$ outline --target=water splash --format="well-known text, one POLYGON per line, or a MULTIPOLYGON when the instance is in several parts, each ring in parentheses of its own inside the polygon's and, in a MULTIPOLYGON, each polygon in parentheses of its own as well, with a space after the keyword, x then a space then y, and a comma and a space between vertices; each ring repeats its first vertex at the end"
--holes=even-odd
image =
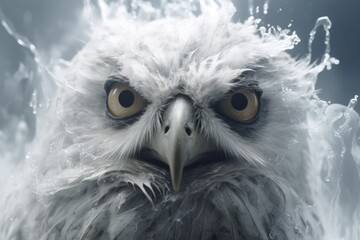
MULTIPOLYGON (((34 75, 31 70, 21 63, 18 69, 13 76, 6 76, 0 89, 0 164, 16 163, 21 162, 24 155, 27 150, 28 143, 31 137, 28 135, 33 135, 35 117, 29 104, 28 104, 32 97, 31 96, 32 84, 34 80, 34 75), (19 89, 25 90, 19 94, 19 89)), ((4 166, 2 169, 6 169, 4 166)))
POLYGON ((34 58, 34 60, 40 68, 39 69, 41 72, 45 65, 43 64, 41 60, 41 56, 39 52, 33 43, 32 43, 25 37, 18 33, 4 14, 1 8, 0 9, 0 20, 2 25, 5 29, 9 35, 13 37, 19 45, 27 49, 33 54, 34 58))
MULTIPOLYGON (((33 56, 33 60, 37 66, 36 71, 39 76, 38 81, 44 80, 44 82, 38 84, 46 89, 42 92, 41 96, 45 97, 44 93, 48 92, 53 93, 53 84, 58 84, 58 85, 77 91, 73 87, 66 82, 59 78, 56 74, 56 69, 61 68, 60 66, 64 64, 65 60, 61 59, 57 59, 53 64, 53 60, 49 59, 44 59, 42 56, 41 51, 27 38, 18 32, 17 32, 15 28, 7 18, 0 7, 0 21, 2 25, 10 36, 13 37, 18 44, 28 50, 33 56)), ((40 98, 40 94, 35 94, 35 98, 36 97, 40 98)), ((40 103, 40 99, 36 99, 36 103, 40 103)), ((33 106, 34 109, 38 106, 33 106)))
POLYGON ((254 14, 254 0, 248 0, 249 10, 250 17, 251 16, 255 15, 254 14))
POLYGON ((325 16, 323 17, 318 18, 313 29, 311 30, 310 35, 308 42, 308 56, 307 56, 309 63, 311 62, 312 54, 312 45, 316 35, 318 28, 322 26, 325 32, 325 42, 324 40, 325 46, 325 51, 320 64, 319 65, 320 71, 322 71, 321 67, 322 68, 326 68, 325 67, 329 70, 330 70, 332 65, 334 64, 338 64, 339 60, 330 56, 330 49, 331 51, 330 44, 330 31, 332 24, 329 18, 325 16))
MULTIPOLYGON (((359 98, 356 94, 347 106, 326 103, 318 99, 314 99, 314 109, 316 113, 309 121, 310 136, 309 143, 311 149, 312 165, 314 172, 311 179, 314 184, 315 206, 321 210, 321 217, 327 231, 326 239, 340 239, 353 240, 359 238, 360 230, 359 226, 360 210, 357 196, 351 196, 352 202, 342 197, 353 189, 349 189, 344 182, 345 177, 343 169, 345 164, 353 164, 358 172, 354 176, 354 182, 359 181, 356 177, 360 176, 359 117, 353 110, 359 98), (347 209, 350 205, 352 212, 347 209)), ((181 1, 174 1, 170 3, 162 0, 159 7, 155 7, 148 2, 138 1, 133 1, 127 6, 133 18, 148 21, 166 16, 194 17, 198 11, 198 1, 192 1, 188 4, 181 1)), ((331 21, 326 17, 320 17, 310 34, 308 48, 309 52, 307 59, 310 64, 312 56, 312 46, 318 27, 323 27, 325 31, 325 52, 319 65, 313 69, 315 75, 321 72, 324 68, 331 69, 331 64, 338 64, 338 60, 330 56, 330 35, 331 21)), ((300 40, 295 32, 277 27, 270 26, 267 28, 259 26, 259 32, 263 41, 271 42, 272 38, 279 38, 282 50, 292 49, 300 40)), ((43 62, 39 50, 25 37, 17 33, 0 10, 1 23, 10 35, 14 37, 18 44, 31 52, 41 71, 48 68, 43 62)), ((116 13, 113 6, 103 1, 98 1, 103 23, 112 19, 116 13)), ((31 114, 38 114, 38 93, 35 89, 31 95, 30 99, 31 114)), ((20 134, 16 139, 21 139, 21 134, 26 134, 28 126, 19 119, 18 129, 12 131, 20 134)), ((88 152, 85 147, 81 146, 80 157, 86 158, 97 159, 96 153, 88 152)), ((93 25, 97 24, 93 5, 88 1, 86 7, 90 16, 94 17, 93 25)), ((260 12, 260 7, 254 7, 254 2, 249 0, 249 12, 251 16, 260 12)), ((57 142, 49 144, 49 154, 54 154, 62 143, 57 142)), ((0 143, 9 141, 6 138, 9 133, 0 132, 0 143)), ((263 6, 263 13, 267 15, 270 1, 266 0, 263 6)), ((17 140, 9 145, 13 146, 25 145, 25 140, 17 140)), ((293 94, 292 89, 284 86, 281 91, 285 94, 293 94)), ((117 208, 126 202, 126 196, 121 196, 117 208)), ((276 232, 270 231, 269 235, 270 239, 276 239, 276 232)), ((64 123, 66 131, 73 137, 74 133, 64 123)), ((295 148, 298 142, 295 138, 290 145, 295 148)), ((72 157, 72 149, 66 149, 68 155, 72 157)), ((75 166, 72 161, 68 160, 68 166, 75 166)), ((257 20, 250 18, 257 27, 257 20)), ((47 187, 51 188, 55 184, 51 182, 47 187)), ((27 72, 22 68, 21 73, 27 72)), ((65 87, 72 87, 66 83, 65 87)), ((10 160, 14 156, 8 156, 10 160)), ((149 183, 146 187, 151 188, 149 183)), ((144 186, 142 191, 146 192, 144 186)), ((275 56, 277 51, 273 51, 275 56)), ((59 71, 63 69, 59 66, 59 71)), ((75 169, 79 172, 83 170, 75 169)))
MULTIPOLYGON (((254 13, 258 14, 260 11, 260 6, 255 6, 254 4, 254 0, 248 0, 248 7, 249 5, 248 9, 249 13, 250 16, 254 16, 254 13), (255 8, 255 12, 254 10, 255 8)), ((262 1, 264 2, 262 7, 263 11, 262 13, 265 15, 269 14, 268 13, 269 8, 270 0, 266 0, 262 1)))
POLYGON ((355 95, 354 98, 353 98, 349 101, 348 108, 351 109, 355 109, 353 108, 357 105, 358 99, 358 95, 355 95))
POLYGON ((264 3, 263 8, 263 12, 265 16, 268 12, 270 0, 265 0, 264 3))

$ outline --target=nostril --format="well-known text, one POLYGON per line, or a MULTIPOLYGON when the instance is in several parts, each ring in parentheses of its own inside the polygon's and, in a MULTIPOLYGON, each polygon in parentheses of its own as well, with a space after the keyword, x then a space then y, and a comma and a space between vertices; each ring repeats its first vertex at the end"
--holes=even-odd
POLYGON ((191 137, 192 132, 190 128, 187 126, 185 126, 185 131, 189 137, 190 135, 191 137))
POLYGON ((168 124, 164 129, 164 134, 166 134, 169 130, 170 128, 168 124))

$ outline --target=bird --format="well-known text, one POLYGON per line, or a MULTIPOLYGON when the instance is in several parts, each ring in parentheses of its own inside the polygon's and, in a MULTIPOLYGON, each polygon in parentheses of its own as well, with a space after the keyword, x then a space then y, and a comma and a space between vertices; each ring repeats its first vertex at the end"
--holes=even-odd
POLYGON ((131 17, 123 12, 94 27, 86 44, 60 73, 64 86, 59 86, 49 108, 37 118, 37 136, 32 144, 27 163, 13 180, 11 188, 1 201, 0 239, 241 239, 322 239, 323 229, 314 201, 311 183, 307 175, 310 169, 306 119, 316 101, 314 67, 304 58, 294 58, 288 52, 297 40, 297 36, 284 31, 266 30, 253 19, 243 22, 234 22, 227 8, 220 7, 214 11, 204 7, 201 13, 187 17, 161 17, 147 21, 131 17))

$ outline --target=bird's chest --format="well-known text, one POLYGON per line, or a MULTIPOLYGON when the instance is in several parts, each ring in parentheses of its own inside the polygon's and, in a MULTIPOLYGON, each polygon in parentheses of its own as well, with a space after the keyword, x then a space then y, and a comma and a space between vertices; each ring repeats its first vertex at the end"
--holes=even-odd
POLYGON ((237 182, 222 183, 213 188, 194 190, 190 192, 166 193, 158 190, 148 191, 149 197, 137 187, 125 187, 102 189, 88 190, 70 198, 55 198, 49 210, 44 219, 47 237, 55 236, 67 236, 63 239, 205 239, 272 239, 300 239, 313 237, 312 227, 315 223, 314 217, 310 217, 310 212, 305 208, 298 210, 294 216, 293 208, 300 202, 295 201, 296 197, 291 195, 279 186, 269 181, 260 183, 253 179, 242 180, 237 182), (303 221, 298 221, 299 217, 303 221))

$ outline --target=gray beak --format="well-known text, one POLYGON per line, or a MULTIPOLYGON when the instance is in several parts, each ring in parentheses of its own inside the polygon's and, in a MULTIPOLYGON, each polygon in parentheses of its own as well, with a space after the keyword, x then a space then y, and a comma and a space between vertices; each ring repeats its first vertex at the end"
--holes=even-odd
POLYGON ((163 162, 169 165, 172 184, 174 191, 179 191, 184 167, 192 163, 196 156, 201 153, 208 151, 211 147, 209 143, 196 131, 194 119, 194 109, 191 100, 184 96, 179 96, 173 100, 165 111, 163 117, 163 123, 162 127, 154 136, 149 146, 149 147, 157 152, 161 157, 163 162))

